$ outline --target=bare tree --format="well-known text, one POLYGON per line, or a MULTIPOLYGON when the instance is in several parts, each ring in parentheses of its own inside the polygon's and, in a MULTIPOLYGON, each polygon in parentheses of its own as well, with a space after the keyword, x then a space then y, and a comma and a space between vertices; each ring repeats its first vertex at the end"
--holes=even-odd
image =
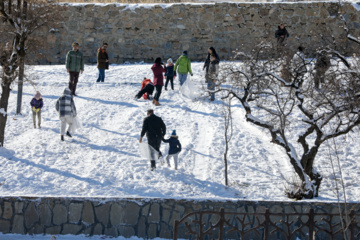
POLYGON ((232 113, 231 102, 231 98, 225 98, 227 99, 223 99, 223 107, 224 127, 225 146, 224 157, 224 164, 225 168, 224 172, 225 180, 225 185, 228 186, 228 158, 229 144, 232 138, 233 134, 233 124, 232 113))
POLYGON ((17 114, 21 113, 22 90, 24 75, 25 57, 29 50, 40 47, 38 40, 30 38, 32 34, 41 27, 49 24, 56 25, 56 23, 61 17, 55 13, 58 6, 54 5, 49 1, 35 0, 30 0, 26 1, 22 0, 0 0, 0 18, 3 23, 1 35, 10 41, 4 46, 0 46, 1 55, 1 63, 2 69, 1 82, 2 92, 0 102, 0 110, 2 114, 0 114, 0 146, 4 146, 5 125, 6 127, 8 102, 10 91, 10 86, 18 76, 18 95, 17 114))
MULTIPOLYGON (((271 56, 272 49, 269 44, 262 43, 249 54, 237 52, 236 56, 245 59, 242 64, 229 64, 226 68, 227 73, 223 81, 231 82, 231 87, 220 89, 227 92, 227 97, 234 97, 239 100, 246 112, 245 116, 246 120, 258 126, 268 130, 274 144, 276 144, 284 149, 289 161, 302 182, 301 188, 288 192, 288 197, 301 199, 317 197, 322 178, 321 174, 314 169, 314 162, 323 143, 330 139, 346 134, 356 126, 360 124, 360 108, 358 95, 360 91, 358 80, 360 72, 355 59, 353 66, 350 71, 341 59, 337 58, 333 61, 332 66, 326 74, 324 86, 320 89, 314 89, 313 74, 300 75, 298 69, 303 66, 293 67, 290 62, 272 58, 263 59, 258 56, 271 56), (280 75, 282 67, 288 68, 287 80, 283 79, 280 75)), ((304 66, 309 64, 304 62, 304 66)))
POLYGON ((30 37, 32 33, 41 27, 50 23, 54 24, 56 19, 59 19, 59 14, 55 14, 56 7, 51 1, 35 0, 0 0, 0 7, 1 19, 8 27, 7 33, 13 37, 13 45, 16 52, 19 70, 18 71, 18 89, 17 108, 16 113, 21 114, 21 107, 24 77, 25 59, 27 53, 30 47, 29 40, 31 41, 30 37))
POLYGON ((17 73, 18 61, 14 43, 9 42, 4 45, 0 46, 1 53, 0 57, 1 71, 1 87, 2 91, 0 101, 0 147, 2 147, 4 143, 5 128, 7 120, 7 115, 8 101, 10 94, 10 87, 13 81, 17 78, 18 72, 17 73))

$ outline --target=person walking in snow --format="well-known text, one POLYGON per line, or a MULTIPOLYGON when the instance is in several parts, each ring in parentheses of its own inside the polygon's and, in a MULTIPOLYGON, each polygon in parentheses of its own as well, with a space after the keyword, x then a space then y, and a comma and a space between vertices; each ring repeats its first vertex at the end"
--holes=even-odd
POLYGON ((331 64, 330 59, 326 52, 324 51, 320 51, 322 52, 318 52, 316 61, 315 66, 315 71, 316 69, 314 80, 315 88, 319 88, 320 84, 325 82, 325 74, 328 69, 329 69, 331 64))
POLYGON ((69 89, 71 90, 72 95, 77 96, 76 93, 76 88, 78 81, 79 76, 79 72, 82 74, 84 70, 84 65, 83 56, 82 52, 79 51, 79 43, 75 42, 72 44, 73 50, 69 51, 66 56, 66 67, 67 71, 70 75, 69 85, 69 89))
POLYGON ((144 99, 152 100, 150 99, 152 98, 151 96, 154 90, 154 85, 151 81, 151 80, 144 77, 144 79, 141 83, 141 89, 135 97, 136 99, 140 99, 142 95, 144 99))
POLYGON ((210 101, 214 101, 215 99, 215 94, 213 91, 215 90, 216 82, 218 77, 219 69, 219 65, 217 62, 217 60, 216 55, 212 54, 210 57, 210 62, 208 72, 208 80, 207 87, 210 93, 210 101))
POLYGON ((41 110, 43 106, 43 101, 41 93, 38 91, 36 91, 36 93, 30 103, 31 107, 32 107, 32 111, 33 121, 34 128, 36 128, 36 115, 38 119, 38 128, 41 128, 41 110))
POLYGON ((105 70, 108 69, 109 69, 109 64, 108 55, 106 50, 108 46, 108 44, 107 43, 103 43, 102 47, 100 47, 97 51, 97 67, 99 71, 99 75, 97 81, 95 82, 104 82, 105 76, 105 70))
POLYGON ((170 80, 171 85, 171 89, 174 90, 174 87, 173 80, 176 76, 176 72, 174 70, 174 66, 173 61, 170 57, 167 61, 167 63, 165 75, 166 77, 165 90, 167 90, 167 87, 170 80))
POLYGON ((209 68, 211 64, 218 64, 220 63, 220 59, 216 51, 213 47, 210 47, 208 50, 207 58, 206 59, 203 68, 204 71, 205 69, 205 83, 208 83, 209 79, 209 68), (213 55, 215 56, 215 60, 213 61, 210 60, 210 56, 213 55))
POLYGON ((153 101, 153 105, 154 103, 157 107, 158 106, 160 105, 159 100, 162 90, 163 85, 164 87, 163 78, 163 73, 166 72, 165 64, 161 62, 161 58, 157 57, 152 67, 151 68, 153 72, 154 76, 154 83, 156 91, 153 101))
POLYGON ((64 137, 66 126, 67 124, 68 126, 68 130, 67 128, 66 135, 69 137, 73 137, 70 133, 72 129, 72 125, 77 114, 76 108, 75 105, 71 91, 69 88, 65 88, 62 96, 57 100, 56 105, 56 110, 59 114, 59 116, 61 123, 61 141, 64 141, 64 137))
POLYGON ((178 141, 178 137, 176 134, 176 130, 173 130, 173 131, 170 138, 168 139, 162 139, 163 142, 168 143, 169 143, 169 150, 168 155, 166 158, 168 166, 169 167, 171 167, 170 162, 171 161, 169 161, 171 157, 175 160, 174 161, 175 170, 177 170, 178 162, 178 156, 181 150, 181 144, 179 140, 178 141))
POLYGON ((278 25, 278 30, 275 31, 275 37, 277 40, 277 47, 280 48, 284 46, 287 38, 289 37, 289 34, 286 28, 285 27, 285 26, 282 22, 282 25, 281 23, 279 27, 278 25))
MULTIPOLYGON (((155 151, 159 152, 159 156, 161 156, 160 148, 161 142, 166 132, 166 127, 162 119, 154 114, 154 113, 153 109, 149 109, 148 111, 147 109, 147 117, 144 119, 141 134, 139 141, 141 143, 145 134, 146 134, 148 142, 148 143, 155 151)), ((152 154, 152 159, 150 160, 151 164, 151 170, 153 170, 156 168, 155 155, 156 154, 152 154)))
POLYGON ((180 84, 181 87, 185 82, 187 78, 187 74, 190 73, 192 77, 193 75, 191 67, 191 62, 188 56, 188 52, 187 51, 183 51, 183 53, 177 60, 174 67, 174 71, 177 72, 178 72, 178 76, 180 84))
POLYGON ((292 59, 292 67, 294 71, 295 75, 295 76, 298 80, 302 80, 303 77, 307 71, 305 58, 304 51, 303 53, 304 49, 301 45, 300 47, 299 45, 298 50, 294 55, 292 59))

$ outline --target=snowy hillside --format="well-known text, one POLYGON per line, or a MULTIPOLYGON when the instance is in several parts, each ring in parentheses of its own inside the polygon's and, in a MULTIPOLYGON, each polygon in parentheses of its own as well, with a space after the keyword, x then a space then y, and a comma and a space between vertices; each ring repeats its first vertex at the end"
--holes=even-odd
MULTIPOLYGON (((105 83, 95 83, 97 76, 96 66, 86 66, 84 74, 80 76, 75 102, 83 127, 64 142, 60 142, 60 122, 55 107, 55 102, 67 85, 68 77, 64 66, 40 66, 30 67, 36 86, 26 83, 24 87, 23 106, 23 116, 15 116, 17 86, 15 86, 10 98, 8 123, 6 131, 5 148, 0 150, 0 196, 39 196, 155 198, 234 200, 244 199, 251 200, 288 200, 284 194, 284 184, 292 179, 293 171, 282 149, 271 143, 267 133, 245 121, 242 107, 235 102, 234 131, 229 158, 229 188, 224 187, 224 165, 223 161, 224 143, 224 131, 221 101, 217 95, 216 102, 202 101, 194 102, 179 94, 177 78, 175 91, 164 91, 160 99, 161 107, 154 107, 150 101, 132 99, 140 87, 140 83, 145 76, 152 79, 151 65, 145 64, 111 66, 106 73, 105 83), (161 116, 167 127, 168 137, 175 128, 184 149, 179 156, 179 170, 162 166, 158 161, 156 171, 150 172, 150 163, 141 157, 137 147, 143 119, 148 108, 154 108, 156 115, 161 116), (34 129, 29 104, 36 90, 43 94, 44 104, 41 129, 34 129)), ((360 197, 359 163, 360 149, 354 144, 360 141, 357 133, 351 133, 350 137, 338 139, 343 163, 343 170, 348 197, 352 201, 358 201, 360 197)), ((316 166, 324 178, 317 201, 336 201, 334 178, 328 158, 328 149, 322 148, 316 166)), ((202 63, 193 63, 194 81, 200 89, 203 81, 202 63)), ((160 150, 167 154, 168 145, 163 143, 160 150)))

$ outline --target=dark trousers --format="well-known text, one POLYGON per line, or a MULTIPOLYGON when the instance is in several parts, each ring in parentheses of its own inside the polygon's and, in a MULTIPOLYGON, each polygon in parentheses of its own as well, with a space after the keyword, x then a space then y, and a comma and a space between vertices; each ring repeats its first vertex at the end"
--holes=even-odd
POLYGON ((76 88, 78 81, 79 76, 79 72, 72 72, 70 71, 69 89, 71 90, 73 96, 75 94, 76 88))
POLYGON ((136 96, 139 100, 143 94, 148 93, 146 94, 150 95, 152 94, 154 90, 154 86, 152 84, 148 84, 141 90, 140 90, 136 96))
MULTIPOLYGON (((148 140, 148 144, 153 148, 159 153, 159 156, 161 156, 160 148, 161 142, 162 137, 151 137, 147 136, 148 140)), ((151 166, 152 168, 156 168, 156 164, 155 159, 156 161, 155 152, 153 151, 151 151, 151 161, 150 159, 151 166)))
POLYGON ((175 77, 171 76, 171 77, 169 76, 166 77, 165 89, 167 89, 167 86, 170 80, 171 85, 171 89, 174 90, 173 78, 175 77))
POLYGON ((162 89, 163 86, 159 85, 156 85, 155 88, 156 88, 156 92, 154 98, 157 102, 158 101, 160 97, 162 89))

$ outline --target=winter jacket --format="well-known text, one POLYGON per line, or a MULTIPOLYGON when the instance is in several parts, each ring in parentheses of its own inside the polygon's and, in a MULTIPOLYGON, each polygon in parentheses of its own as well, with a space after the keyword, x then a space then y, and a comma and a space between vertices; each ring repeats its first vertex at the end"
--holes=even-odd
POLYGON ((281 30, 280 26, 278 26, 278 30, 275 32, 275 36, 278 40, 281 36, 285 36, 285 38, 288 38, 289 36, 289 34, 285 27, 282 29, 281 30))
POLYGON ((166 70, 165 67, 157 63, 154 63, 154 64, 151 68, 153 72, 154 76, 154 85, 158 85, 162 86, 164 85, 163 80, 163 73, 167 71, 166 70))
POLYGON ((38 100, 35 98, 34 97, 30 103, 31 107, 35 107, 37 109, 41 109, 43 106, 43 99, 41 98, 38 100))
POLYGON ((162 139, 166 132, 166 127, 162 119, 159 117, 153 114, 152 114, 144 119, 141 133, 141 137, 142 137, 146 134, 148 139, 162 139))
POLYGON ((97 68, 100 69, 108 69, 109 67, 109 63, 105 61, 108 60, 108 55, 106 51, 107 50, 105 50, 101 48, 100 47, 97 51, 97 68))
POLYGON ((178 136, 172 136, 168 139, 162 139, 163 142, 168 143, 169 143, 170 148, 169 149, 168 155, 169 153, 169 155, 179 153, 181 150, 181 145, 179 139, 178 141, 178 136))
POLYGON ((325 54, 320 54, 317 56, 317 60, 315 64, 315 69, 323 70, 325 71, 329 68, 331 63, 329 57, 325 54))
POLYGON ((76 109, 70 89, 66 88, 64 91, 63 95, 57 100, 56 105, 56 109, 58 113, 59 111, 59 117, 66 117, 64 116, 76 117, 77 113, 76 114, 76 109))
POLYGON ((192 74, 191 66, 191 62, 187 55, 181 55, 176 62, 174 68, 175 73, 176 71, 181 74, 188 74, 188 73, 192 74))
POLYGON ((77 51, 72 50, 68 52, 66 58, 66 68, 70 70, 70 72, 79 72, 84 70, 84 66, 83 55, 79 50, 77 51))
POLYGON ((167 65, 166 68, 165 76, 169 77, 173 77, 176 76, 176 72, 174 70, 174 64, 169 64, 171 65, 167 65))
POLYGON ((294 54, 292 61, 292 66, 294 70, 298 73, 303 74, 301 73, 306 73, 307 71, 305 59, 304 53, 300 51, 298 51, 298 52, 294 54))
POLYGON ((219 56, 217 55, 219 54, 215 54, 215 58, 216 58, 212 63, 210 60, 210 54, 208 53, 207 57, 204 64, 204 68, 206 69, 206 72, 208 72, 210 64, 219 64, 220 60, 219 56))
MULTIPOLYGON (((144 79, 141 83, 141 91, 144 87, 145 89, 145 86, 149 84, 153 85, 153 84, 150 79, 144 79)), ((143 94, 143 98, 146 99, 148 99, 148 93, 144 93, 146 94, 143 94)))

